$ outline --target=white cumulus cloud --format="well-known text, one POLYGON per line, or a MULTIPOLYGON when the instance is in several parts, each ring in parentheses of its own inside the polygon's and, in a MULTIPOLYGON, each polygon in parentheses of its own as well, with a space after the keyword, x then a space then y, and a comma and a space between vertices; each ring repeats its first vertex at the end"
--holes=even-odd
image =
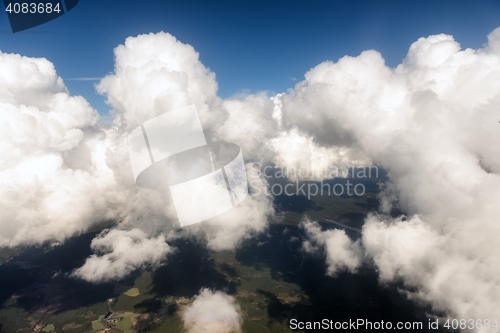
POLYGON ((104 134, 96 126, 99 115, 81 96, 71 96, 50 62, 42 58, 31 58, 0 52, 0 155, 0 246, 39 244, 51 240, 62 241, 85 230, 94 223, 117 216, 117 210, 123 198, 115 189, 113 174, 105 162, 106 145, 102 140, 104 134))
POLYGON ((315 253, 319 251, 319 247, 324 249, 326 254, 327 270, 327 274, 334 277, 339 271, 346 270, 353 273, 357 272, 358 268, 363 264, 364 259, 364 253, 359 241, 352 242, 343 230, 334 229, 326 231, 322 231, 318 223, 310 221, 306 217, 301 223, 301 227, 305 230, 309 240, 303 241, 303 248, 306 253, 315 253))
POLYGON ((212 291, 208 289, 202 289, 199 294, 195 297, 193 303, 183 311, 182 317, 185 327, 189 333, 237 333, 241 332, 242 318, 240 306, 236 303, 235 298, 220 291, 212 291))
MULTIPOLYGON (((390 180, 381 196, 383 212, 388 213, 394 205, 404 211, 409 217, 394 219, 384 214, 370 216, 363 227, 361 244, 367 257, 375 264, 383 282, 402 281, 414 292, 407 293, 410 297, 428 302, 436 310, 442 311, 455 318, 497 318, 500 314, 500 269, 494 264, 500 257, 498 243, 500 207, 500 141, 498 122, 498 108, 500 96, 500 28, 488 35, 488 44, 480 49, 462 49, 452 36, 442 34, 419 39, 411 46, 405 59, 397 68, 388 68, 377 51, 366 51, 355 57, 345 57, 336 62, 325 62, 311 69, 292 91, 281 96, 284 127, 305 133, 321 146, 354 150, 389 171, 390 180)), ((318 238, 338 240, 339 236, 325 232, 318 238)), ((332 267, 330 257, 326 262, 332 267)))
POLYGON ((154 267, 162 264, 167 255, 172 253, 175 250, 167 244, 164 235, 160 235, 156 237, 148 237, 148 235, 139 229, 124 230, 113 229, 102 233, 92 241, 91 248, 100 255, 93 255, 87 259, 83 266, 74 271, 72 275, 86 280, 92 282, 100 282, 114 280, 123 278, 135 269, 150 266, 154 267))
MULTIPOLYGON (((137 228, 143 231, 151 237, 157 237, 159 233, 167 232, 177 226, 177 213, 168 192, 137 188, 133 178, 127 148, 127 136, 135 128, 150 119, 172 110, 189 105, 195 105, 199 115, 207 142, 222 141, 232 142, 240 145, 244 160, 256 154, 256 147, 263 139, 254 142, 248 138, 254 134, 259 137, 270 131, 271 125, 262 129, 256 111, 264 116, 266 108, 272 111, 273 103, 267 97, 257 96, 241 101, 223 101, 216 95, 217 85, 214 74, 200 62, 198 54, 191 45, 182 43, 168 33, 162 32, 127 38, 124 44, 115 48, 115 71, 105 77, 98 85, 98 91, 105 95, 115 117, 114 122, 115 130, 108 130, 106 138, 114 148, 107 156, 107 162, 113 170, 115 179, 128 195, 120 214, 121 221, 120 228, 126 229, 137 228)), ((222 250, 233 249, 240 245, 242 240, 265 230, 268 218, 273 212, 270 199, 264 195, 247 196, 244 201, 228 212, 216 217, 201 225, 193 225, 188 228, 171 233, 169 237, 193 236, 213 250, 222 250)), ((248 175, 257 189, 265 185, 264 179, 252 175, 256 172, 248 165, 248 175)), ((124 257, 128 254, 124 252, 118 254, 124 257)), ((101 258, 98 253, 94 260, 101 258)))

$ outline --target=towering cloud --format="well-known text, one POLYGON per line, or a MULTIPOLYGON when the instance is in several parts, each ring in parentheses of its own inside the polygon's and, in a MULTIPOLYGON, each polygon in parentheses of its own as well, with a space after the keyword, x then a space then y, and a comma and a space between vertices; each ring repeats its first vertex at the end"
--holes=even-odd
MULTIPOLYGON (((254 132, 258 138, 272 131, 271 125, 262 127, 259 122, 258 114, 264 115, 267 109, 272 110, 274 103, 264 96, 251 96, 241 101, 223 101, 216 95, 217 87, 215 75, 200 62, 198 54, 190 45, 184 44, 168 33, 156 33, 127 38, 124 44, 115 48, 115 72, 103 78, 98 85, 98 91, 105 95, 115 117, 114 122, 115 130, 108 130, 106 138, 114 148, 108 155, 107 161, 113 170, 118 183, 128 194, 124 207, 120 214, 122 221, 119 227, 127 230, 137 228, 154 238, 177 227, 177 215, 168 192, 137 188, 131 172, 127 146, 127 137, 132 130, 146 121, 164 113, 189 105, 194 105, 199 115, 205 136, 209 144, 216 141, 228 141, 241 145, 244 160, 257 153, 257 147, 263 138, 254 141, 251 137, 254 132)), ((267 225, 267 217, 273 212, 270 199, 264 195, 247 197, 244 201, 228 212, 211 219, 203 225, 193 225, 186 229, 171 233, 170 237, 193 236, 214 250, 234 249, 244 239, 264 230, 267 225)), ((249 164, 247 174, 253 181, 257 188, 265 186, 265 182, 249 164)), ((101 262, 99 257, 89 259, 88 263, 101 262)), ((116 254, 125 257, 128 252, 116 254)), ((83 278, 88 275, 80 274, 83 278)))
POLYGON ((52 240, 61 241, 86 229, 94 223, 117 216, 117 210, 123 198, 116 190, 112 172, 105 163, 106 144, 103 140, 104 134, 95 127, 99 115, 81 96, 70 96, 62 80, 58 77, 52 63, 42 58, 30 58, 0 52, 0 115, 1 122, 0 142, 0 246, 11 246, 41 243, 52 240))
POLYGON ((183 312, 182 317, 185 327, 189 333, 237 333, 241 332, 241 327, 242 321, 240 308, 233 297, 217 291, 212 291, 208 289, 202 289, 199 294, 195 298, 192 304, 183 312))
MULTIPOLYGON (((394 204, 407 213, 409 218, 393 219, 385 215, 369 216, 362 231, 362 247, 379 271, 381 280, 387 282, 402 279, 411 290, 410 297, 427 301, 436 309, 450 314, 456 318, 497 318, 500 314, 500 271, 494 263, 500 258, 498 243, 500 207, 500 172, 498 110, 500 97, 500 35, 500 28, 488 35, 488 44, 480 50, 463 49, 450 35, 438 35, 420 39, 413 44, 401 65, 394 69, 386 67, 380 53, 367 50, 357 57, 344 57, 336 63, 325 62, 310 70, 290 94, 282 96, 284 125, 307 133, 320 145, 357 150, 389 171, 390 181, 381 197, 383 211, 388 212, 394 204)), ((339 237, 328 233, 322 234, 343 249, 348 248, 339 237)), ((338 261, 347 255, 342 251, 336 250, 338 261)), ((356 247, 351 254, 359 253, 356 247)))
POLYGON ((191 45, 184 44, 168 33, 154 33, 127 38, 124 44, 115 48, 115 72, 102 79, 98 86, 98 91, 105 95, 115 115, 115 125, 121 126, 126 130, 131 130, 148 120, 171 110, 193 104, 195 104, 203 119, 209 121, 209 114, 217 113, 220 100, 216 95, 217 85, 214 74, 199 61, 199 55, 191 45))

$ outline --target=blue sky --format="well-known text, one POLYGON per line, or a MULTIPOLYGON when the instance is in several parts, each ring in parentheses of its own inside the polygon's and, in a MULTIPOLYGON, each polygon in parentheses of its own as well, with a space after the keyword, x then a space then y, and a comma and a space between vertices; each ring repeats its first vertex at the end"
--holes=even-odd
POLYGON ((81 0, 77 7, 62 17, 24 32, 12 33, 5 13, 0 13, 0 51, 47 58, 54 63, 59 74, 73 94, 83 95, 101 114, 106 114, 109 109, 94 89, 95 81, 77 81, 68 79, 82 77, 102 77, 113 70, 113 48, 124 42, 126 37, 163 30, 194 46, 204 64, 216 73, 219 86, 219 97, 228 97, 242 91, 254 92, 264 90, 276 93, 285 91, 301 79, 307 70, 325 60, 336 60, 345 55, 358 55, 362 50, 375 49, 381 52, 389 66, 396 66, 403 58, 412 42, 420 37, 440 33, 452 34, 465 47, 478 48, 487 42, 486 35, 500 25, 500 1, 401 1, 391 0, 369 1, 241 1, 81 0))

